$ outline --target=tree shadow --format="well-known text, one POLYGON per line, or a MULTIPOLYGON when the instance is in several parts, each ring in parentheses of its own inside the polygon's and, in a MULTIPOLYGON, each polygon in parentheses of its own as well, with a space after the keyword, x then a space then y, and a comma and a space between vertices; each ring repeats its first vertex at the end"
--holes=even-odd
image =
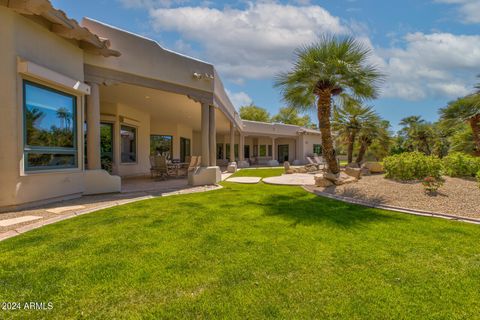
POLYGON ((407 218, 380 210, 347 203, 336 200, 326 198, 305 196, 300 197, 281 195, 271 195, 267 197, 268 205, 264 206, 265 215, 278 216, 291 221, 291 226, 302 225, 327 224, 342 228, 356 228, 365 226, 370 223, 403 221, 407 218))
POLYGON ((387 199, 383 196, 379 194, 368 194, 359 189, 352 186, 347 186, 340 190, 338 190, 336 186, 327 187, 324 191, 333 195, 337 195, 358 200, 369 203, 374 205, 378 205, 387 203, 387 199))

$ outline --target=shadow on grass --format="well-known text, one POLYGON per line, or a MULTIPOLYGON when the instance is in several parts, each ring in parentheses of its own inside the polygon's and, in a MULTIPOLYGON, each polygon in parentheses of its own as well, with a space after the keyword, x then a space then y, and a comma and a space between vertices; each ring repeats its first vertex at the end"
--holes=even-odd
POLYGON ((272 195, 268 197, 268 205, 263 206, 267 215, 278 216, 291 221, 293 226, 299 225, 328 224, 343 228, 350 228, 362 226, 371 223, 395 221, 404 221, 406 217, 388 213, 384 211, 347 203, 335 200, 318 197, 313 198, 306 196, 298 197, 282 195, 272 195))
POLYGON ((377 194, 374 195, 368 194, 357 188, 353 186, 348 186, 341 190, 337 190, 336 186, 334 186, 325 188, 324 192, 329 193, 333 195, 338 195, 344 197, 360 200, 366 202, 377 205, 384 204, 388 201, 384 196, 377 194))

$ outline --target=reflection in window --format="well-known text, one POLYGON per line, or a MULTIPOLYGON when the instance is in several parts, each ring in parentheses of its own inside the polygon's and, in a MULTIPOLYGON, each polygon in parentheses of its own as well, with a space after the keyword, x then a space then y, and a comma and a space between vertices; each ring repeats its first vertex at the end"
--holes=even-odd
POLYGON ((322 149, 321 144, 313 144, 313 153, 317 155, 321 155, 322 153, 322 149))
POLYGON ((24 140, 25 166, 25 170, 67 168, 72 168, 77 167, 76 118, 76 97, 50 88, 27 81, 24 81, 23 85, 24 95, 24 128, 25 142, 24 140))
POLYGON ((100 137, 101 143, 100 141, 101 155, 101 165, 102 169, 112 173, 113 161, 113 123, 100 123, 100 137))
POLYGON ((151 135, 150 138, 150 155, 159 155, 164 156, 168 159, 172 159, 173 147, 173 137, 169 135, 151 135))
POLYGON ((267 154, 267 146, 265 145, 260 145, 259 148, 259 156, 261 157, 265 157, 267 154))
POLYGON ((236 161, 234 160, 238 158, 238 152, 239 148, 238 144, 234 144, 234 155, 235 159, 230 159, 230 144, 226 144, 226 155, 230 162, 231 161, 236 161))
POLYGON ((137 161, 136 146, 136 133, 137 129, 133 127, 122 125, 120 133, 121 141, 121 159, 122 163, 134 163, 137 161))

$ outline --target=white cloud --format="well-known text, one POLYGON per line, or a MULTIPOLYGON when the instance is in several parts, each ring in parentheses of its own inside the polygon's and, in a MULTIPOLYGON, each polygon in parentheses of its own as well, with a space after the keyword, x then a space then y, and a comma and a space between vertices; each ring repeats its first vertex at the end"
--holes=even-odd
POLYGON ((414 33, 405 36, 405 48, 378 49, 377 53, 384 61, 383 67, 388 76, 383 96, 390 97, 396 97, 411 100, 418 100, 428 97, 437 96, 453 98, 470 93, 473 78, 480 70, 480 36, 455 35, 447 33, 436 33, 432 34, 414 33))
POLYGON ((453 4, 460 5, 458 10, 462 16, 463 22, 468 23, 480 23, 480 0, 437 0, 434 2, 440 3, 453 4))
POLYGON ((245 9, 237 9, 225 8, 221 10, 213 8, 199 7, 160 8, 150 10, 154 28, 157 32, 168 31, 175 31, 180 33, 185 40, 195 42, 203 47, 206 59, 214 63, 223 76, 234 79, 243 78, 263 78, 270 77, 290 66, 292 52, 296 47, 313 42, 322 34, 328 33, 335 34, 343 34, 348 32, 347 28, 341 24, 340 19, 331 15, 328 11, 319 6, 312 5, 306 6, 296 6, 271 2, 261 2, 257 3, 249 3, 245 9))
MULTIPOLYGON (((315 41, 323 34, 354 34, 375 52, 370 61, 379 66, 388 76, 381 96, 413 100, 435 97, 453 98, 470 92, 476 74, 480 72, 480 36, 455 35, 447 33, 410 33, 398 41, 393 42, 389 48, 374 47, 370 40, 368 26, 354 21, 342 21, 321 7, 316 5, 295 6, 269 0, 249 3, 242 9, 227 7, 220 9, 199 6, 191 7, 164 8, 158 5, 188 0, 121 0, 132 2, 149 3, 149 11, 153 28, 156 32, 175 31, 181 36, 174 46, 176 50, 210 61, 216 66, 222 76, 235 83, 240 85, 247 79, 270 79, 279 72, 289 70, 291 66, 293 49, 315 41)), ((247 104, 252 100, 243 92, 238 92, 233 99, 236 106, 247 104)), ((470 0, 435 0, 453 3, 466 3, 470 0)))
POLYGON ((247 93, 243 92, 237 92, 233 93, 231 92, 227 89, 226 91, 232 103, 236 108, 237 110, 242 106, 248 105, 252 103, 253 101, 252 99, 247 93))
POLYGON ((125 7, 130 8, 146 8, 150 9, 152 8, 167 7, 171 7, 172 5, 179 4, 184 4, 189 2, 189 0, 119 0, 125 7))

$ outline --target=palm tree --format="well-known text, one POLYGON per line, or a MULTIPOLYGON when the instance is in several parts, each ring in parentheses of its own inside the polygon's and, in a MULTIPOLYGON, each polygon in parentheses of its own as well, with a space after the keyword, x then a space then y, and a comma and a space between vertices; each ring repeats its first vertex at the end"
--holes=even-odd
POLYGON ((324 37, 319 42, 295 50, 296 60, 292 70, 288 72, 279 74, 274 85, 281 88, 284 100, 291 106, 302 110, 316 108, 322 140, 323 154, 328 164, 329 171, 335 174, 339 173, 339 168, 335 155, 330 123, 332 98, 344 92, 358 99, 371 99, 377 96, 379 83, 383 79, 383 75, 378 71, 377 67, 368 63, 371 51, 368 47, 353 38, 338 39, 334 37, 324 37))
POLYGON ((365 107, 361 105, 360 101, 357 100, 345 95, 342 95, 341 103, 341 107, 334 107, 334 114, 332 126, 336 133, 347 143, 347 155, 348 163, 352 163, 353 159, 353 151, 358 132, 362 127, 364 123, 372 119, 375 115, 375 113, 372 109, 372 107, 365 107))
POLYGON ((452 102, 446 107, 440 109, 440 114, 442 119, 452 124, 453 125, 466 122, 470 125, 472 131, 475 148, 475 153, 480 156, 480 93, 460 98, 452 102))
POLYGON ((356 161, 359 166, 363 161, 366 152, 375 140, 377 140, 383 145, 388 145, 390 140, 390 135, 389 130, 390 124, 387 120, 382 120, 378 115, 374 115, 367 121, 363 125, 359 132, 359 136, 360 146, 356 161))
POLYGON ((69 111, 66 108, 62 107, 56 111, 57 116, 63 123, 63 129, 66 129, 70 127, 71 120, 71 115, 69 111))
POLYGON ((404 148, 410 151, 421 151, 427 154, 431 154, 431 150, 430 146, 433 135, 433 132, 431 128, 431 124, 426 123, 420 116, 409 116, 401 120, 399 124, 403 127, 400 131, 399 134, 404 137, 404 148))

